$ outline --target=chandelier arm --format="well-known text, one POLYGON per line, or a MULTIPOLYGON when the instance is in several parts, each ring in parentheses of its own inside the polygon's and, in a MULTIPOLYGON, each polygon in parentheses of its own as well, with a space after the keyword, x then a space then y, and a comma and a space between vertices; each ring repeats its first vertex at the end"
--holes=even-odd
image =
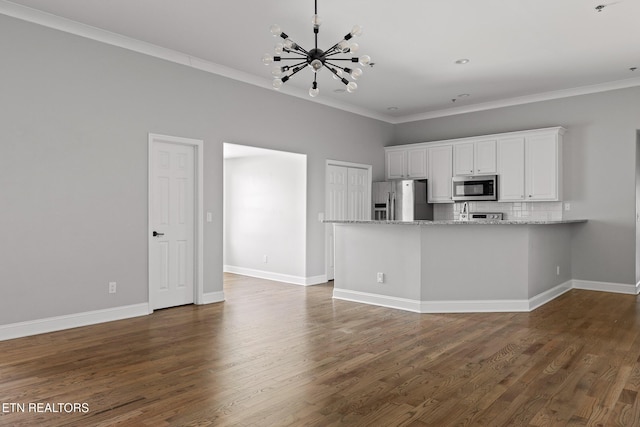
POLYGON ((343 61, 358 62, 358 58, 331 58, 332 61, 343 61))
POLYGON ((331 54, 337 54, 342 52, 334 52, 338 46, 340 42, 338 42, 332 46, 326 51, 325 52, 326 55, 331 54))
POLYGON ((286 60, 300 60, 304 58, 305 57, 280 57, 279 61, 286 60))
POLYGON ((301 53, 292 51, 292 53, 294 53, 302 55, 308 55, 308 51, 300 46, 296 44, 296 50, 301 51, 299 52, 301 53))
POLYGON ((289 78, 296 74, 300 71, 307 67, 309 65, 305 63, 305 65, 301 67, 297 68, 297 67, 293 69, 293 72, 289 75, 288 76, 289 78))
POLYGON ((306 50, 302 49, 301 48, 301 52, 298 52, 294 50, 286 49, 285 48, 285 52, 298 55, 304 56, 308 55, 307 54, 306 50))
POLYGON ((294 64, 290 66, 289 65, 289 69, 294 69, 299 66, 301 65, 305 65, 305 66, 309 64, 305 61, 304 61, 302 62, 301 62, 294 64))
MULTIPOLYGON (((340 77, 334 69, 330 67, 326 64, 323 65, 328 68, 343 84, 347 85, 351 82, 349 80, 343 77, 340 77)), ((345 69, 334 64, 328 64, 335 67, 345 69)))
POLYGON ((351 72, 350 71, 347 67, 343 67, 336 64, 334 64, 330 62, 326 61, 325 65, 326 66, 327 66, 326 63, 327 64, 340 69, 347 72, 351 72))

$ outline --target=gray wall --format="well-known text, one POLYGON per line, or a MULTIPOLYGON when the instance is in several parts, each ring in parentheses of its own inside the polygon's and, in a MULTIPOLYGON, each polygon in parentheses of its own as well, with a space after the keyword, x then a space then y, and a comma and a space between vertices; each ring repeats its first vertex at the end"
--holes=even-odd
POLYGON ((214 212, 213 223, 204 223, 204 292, 222 291, 222 243, 223 141, 307 154, 307 276, 324 275, 324 225, 318 222, 318 213, 324 210, 324 171, 326 158, 373 164, 375 180, 384 177, 382 147, 392 142, 393 126, 165 61, 0 15, 0 218, 2 241, 0 248, 0 324, 4 324, 147 302, 147 136, 149 132, 204 140, 204 210, 214 212), (118 294, 107 294, 107 281, 118 281, 118 294), (315 123, 331 124, 317 133, 315 123))
POLYGON ((640 87, 625 89, 446 117, 396 125, 394 144, 403 144, 547 127, 561 125, 569 130, 565 136, 564 155, 565 200, 571 201, 571 211, 565 213, 565 218, 585 218, 590 221, 583 226, 576 227, 572 239, 572 278, 576 279, 629 284, 636 284, 635 204, 636 132, 640 127, 640 87))
POLYGON ((305 277, 306 213, 306 155, 269 151, 267 155, 263 154, 224 159, 224 257, 223 264, 230 267, 253 270, 253 274, 264 274, 273 273, 291 276, 303 281, 305 277), (267 255, 267 263, 263 259, 263 255, 267 255))

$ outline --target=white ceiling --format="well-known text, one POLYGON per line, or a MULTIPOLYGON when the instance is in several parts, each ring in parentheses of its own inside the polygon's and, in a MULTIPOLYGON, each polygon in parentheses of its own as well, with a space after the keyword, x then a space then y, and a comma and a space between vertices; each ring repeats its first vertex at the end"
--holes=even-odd
MULTIPOLYGON (((321 95, 312 100, 394 123, 602 90, 640 85, 640 71, 630 71, 631 67, 640 67, 640 0, 395 0, 318 0, 318 11, 323 20, 319 36, 319 48, 325 49, 337 42, 356 24, 364 26, 364 35, 356 39, 361 48, 358 54, 369 54, 376 66, 365 68, 356 93, 334 93, 344 85, 332 79, 326 69, 317 76, 321 95), (469 64, 458 65, 455 60, 469 58, 469 64), (601 4, 606 6, 600 13, 594 8, 601 4)), ((269 33, 269 26, 275 22, 297 43, 310 50, 314 44, 311 21, 314 5, 312 0, 237 0, 224 2, 204 0, 0 0, 0 12, 85 35, 75 24, 38 12, 44 12, 188 55, 190 62, 207 63, 212 70, 221 69, 241 80, 271 89, 271 72, 261 61, 262 54, 272 51, 277 40, 269 33)), ((282 89, 282 93, 309 98, 307 92, 313 80, 312 72, 306 68, 295 76, 282 89)), ((103 33, 103 42, 115 34, 103 33)))

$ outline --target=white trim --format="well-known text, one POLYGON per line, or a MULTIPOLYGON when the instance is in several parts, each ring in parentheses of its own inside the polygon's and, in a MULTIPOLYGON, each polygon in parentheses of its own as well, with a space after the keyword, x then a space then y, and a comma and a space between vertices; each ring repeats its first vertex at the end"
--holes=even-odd
POLYGON ((195 219, 194 235, 195 241, 195 252, 194 256, 195 268, 194 304, 203 304, 204 298, 204 217, 203 213, 204 199, 204 167, 203 140, 149 133, 148 136, 148 237, 147 249, 148 277, 148 285, 149 313, 153 312, 151 301, 152 297, 152 292, 150 278, 152 277, 151 272, 151 263, 149 262, 150 246, 150 237, 152 233, 152 220, 151 215, 152 201, 151 188, 153 167, 152 162, 153 146, 154 142, 161 142, 193 146, 194 148, 195 169, 194 173, 195 189, 194 205, 195 219))
POLYGON ((343 300, 397 309, 419 313, 463 313, 486 312, 530 312, 563 294, 571 289, 571 282, 568 281, 529 299, 515 300, 466 300, 422 301, 342 289, 334 289, 332 298, 343 300))
POLYGON ((539 294, 529 299, 529 311, 532 311, 556 298, 572 289, 572 281, 570 280, 565 282, 539 294))
POLYGON ((572 279, 572 287, 575 289, 590 290, 617 293, 636 295, 640 294, 640 281, 637 285, 628 284, 594 281, 572 279))
POLYGON ((74 328, 147 315, 149 312, 148 302, 132 305, 98 310, 35 320, 22 322, 0 326, 0 341, 74 328))
POLYGON ((220 291, 216 292, 208 292, 203 295, 201 302, 196 303, 200 305, 223 302, 225 301, 225 296, 223 291, 220 291))
MULTIPOLYGON (((180 52, 131 38, 31 8, 6 1, 0 1, 0 14, 15 18, 129 50, 242 82, 273 91, 270 80, 180 52)), ((550 100, 640 86, 640 77, 562 90, 524 96, 460 107, 439 110, 400 117, 396 117, 347 104, 338 100, 321 97, 310 99, 306 90, 289 86, 284 87, 278 92, 291 96, 392 124, 397 124, 449 116, 550 100)))
POLYGON ((398 124, 443 117, 469 113, 514 106, 538 102, 603 92, 640 86, 640 78, 636 78, 627 79, 561 90, 523 96, 482 103, 434 111, 401 117, 398 117, 388 122, 394 124, 398 124))
POLYGON ((418 300, 409 299, 383 295, 369 293, 342 289, 334 289, 333 294, 333 298, 352 302, 361 303, 414 312, 421 313, 422 302, 418 300))
POLYGON ((223 271, 225 272, 263 279, 270 280, 292 284, 306 286, 327 283, 326 276, 321 275, 308 277, 297 276, 260 270, 242 267, 227 265, 223 265, 223 271))

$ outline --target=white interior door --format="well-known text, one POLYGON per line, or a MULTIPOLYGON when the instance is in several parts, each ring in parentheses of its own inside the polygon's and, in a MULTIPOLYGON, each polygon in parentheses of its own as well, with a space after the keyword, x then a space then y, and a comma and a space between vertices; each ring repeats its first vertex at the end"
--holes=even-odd
MULTIPOLYGON (((348 167, 332 165, 327 165, 326 180, 326 196, 325 219, 342 220, 348 218, 348 167)), ((332 280, 334 277, 334 240, 333 225, 329 223, 326 227, 326 248, 327 266, 326 268, 327 280, 332 280)))
POLYGON ((357 220, 362 220, 369 219, 369 216, 371 209, 370 203, 367 202, 369 192, 368 181, 368 170, 357 168, 348 168, 347 172, 348 176, 348 219, 357 220))
POLYGON ((157 141, 151 143, 150 206, 149 268, 150 292, 149 298, 151 310, 193 303, 194 299, 195 207, 195 179, 194 146, 157 141))
MULTIPOLYGON (((325 219, 340 220, 365 220, 371 218, 371 165, 361 165, 335 161, 327 164, 326 175, 326 190, 325 219)), ((332 280, 334 276, 334 229, 332 224, 327 224, 325 230, 326 237, 325 241, 326 271, 327 280, 332 280)))

